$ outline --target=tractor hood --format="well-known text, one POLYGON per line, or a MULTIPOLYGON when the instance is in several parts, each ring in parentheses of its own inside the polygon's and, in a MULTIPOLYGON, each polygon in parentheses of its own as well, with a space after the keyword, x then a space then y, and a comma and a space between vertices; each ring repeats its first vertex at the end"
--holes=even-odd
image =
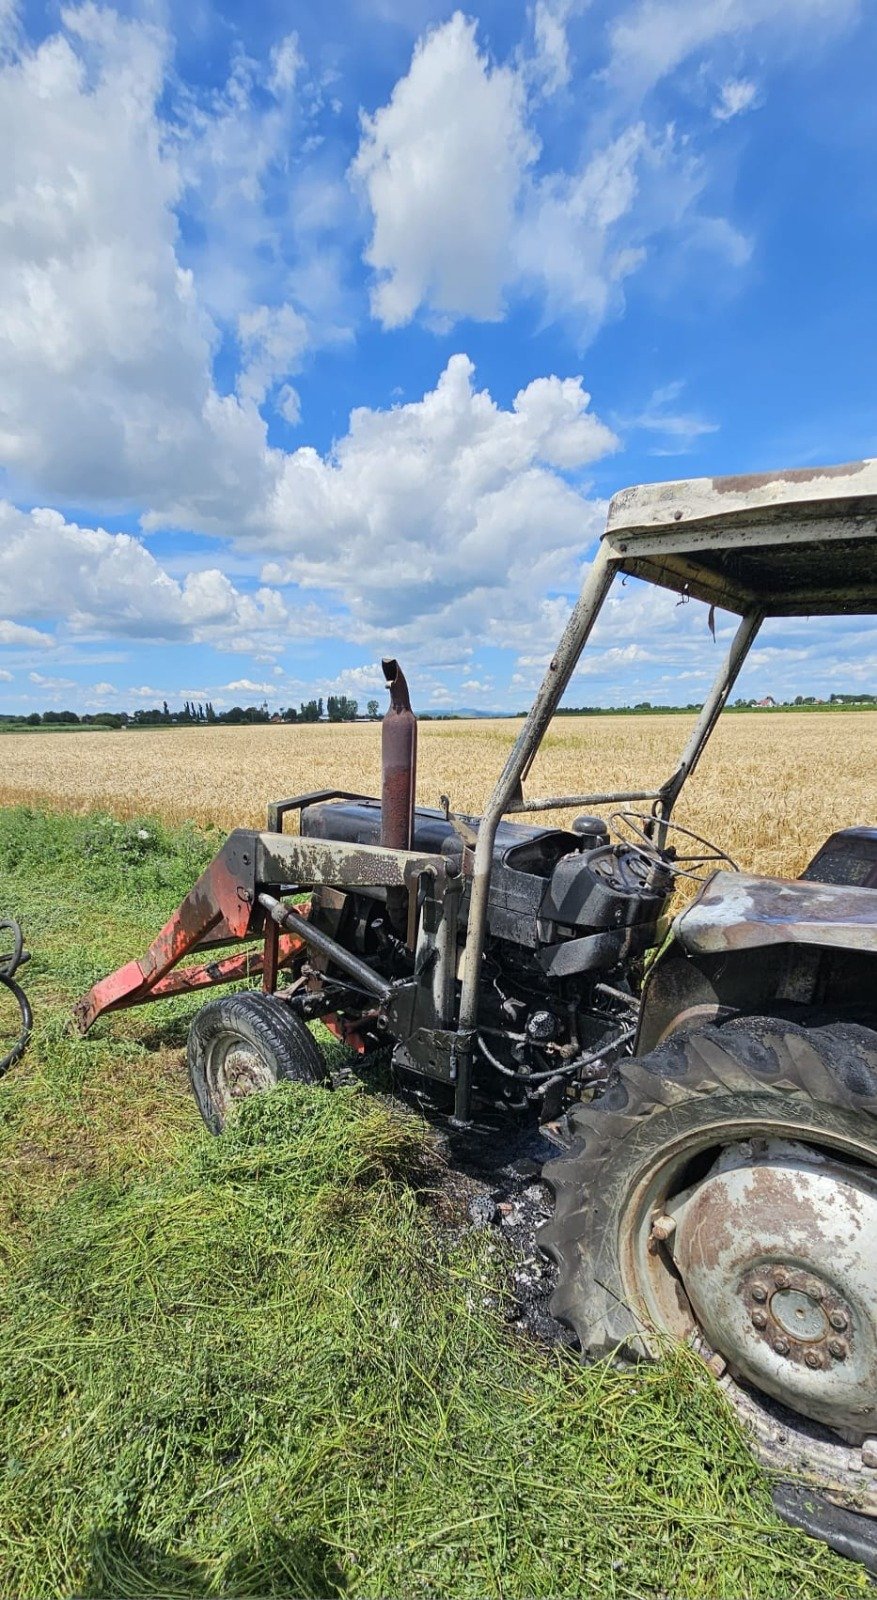
POLYGON ((693 902, 674 918, 673 930, 680 944, 690 955, 709 954, 788 943, 844 948, 877 954, 877 893, 872 889, 813 881, 764 878, 721 870, 711 876, 693 902))

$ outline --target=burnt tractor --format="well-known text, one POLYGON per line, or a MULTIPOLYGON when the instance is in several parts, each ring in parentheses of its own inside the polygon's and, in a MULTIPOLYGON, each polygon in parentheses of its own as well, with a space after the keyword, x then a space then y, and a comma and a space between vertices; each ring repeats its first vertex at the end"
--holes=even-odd
POLYGON ((750 877, 720 848, 672 820, 681 789, 693 772, 764 619, 877 611, 877 461, 840 467, 629 488, 611 501, 606 530, 558 648, 481 817, 415 804, 416 724, 398 663, 383 662, 391 704, 382 726, 382 796, 335 791, 300 794, 269 806, 266 831, 237 828, 143 956, 98 982, 76 1007, 82 1033, 107 1012, 247 978, 262 987, 211 999, 194 1015, 187 1048, 192 1087, 206 1125, 218 1134, 237 1099, 283 1079, 328 1080, 328 1066, 307 1023, 318 1018, 358 1052, 388 1045, 399 1080, 464 1127, 501 1112, 550 1125, 562 1153, 543 1170, 556 1204, 540 1243, 558 1267, 551 1310, 572 1327, 587 1357, 653 1355, 668 1337, 696 1344, 746 1418, 764 1461, 806 1471, 836 1498, 877 1516, 877 827, 847 827, 829 837, 797 880, 750 877), (740 618, 731 646, 677 762, 662 785, 608 793, 586 781, 580 793, 531 796, 523 785, 613 582, 623 574, 740 618), (671 921, 667 914, 679 879, 700 879, 696 894, 671 921), (551 812, 579 812, 571 827, 550 826, 551 812))

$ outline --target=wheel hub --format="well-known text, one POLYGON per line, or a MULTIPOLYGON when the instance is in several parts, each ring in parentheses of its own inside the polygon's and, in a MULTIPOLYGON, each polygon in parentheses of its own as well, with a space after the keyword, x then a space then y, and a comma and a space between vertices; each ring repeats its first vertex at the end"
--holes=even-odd
POLYGON ((825 1315, 819 1303, 824 1291, 814 1294, 807 1284, 800 1289, 794 1288, 776 1291, 770 1299, 770 1312, 781 1329, 792 1338, 810 1344, 824 1342, 829 1326, 825 1315))
POLYGON ((263 1092, 273 1085, 274 1080, 269 1068, 257 1051, 239 1039, 229 1041, 220 1041, 211 1053, 208 1071, 212 1082, 214 1094, 226 1113, 238 1101, 255 1093, 263 1092))
POLYGON ((792 1363, 803 1364, 812 1370, 820 1370, 831 1361, 844 1361, 850 1355, 853 1338, 853 1315, 850 1305, 829 1283, 789 1263, 780 1263, 752 1269, 741 1278, 740 1290, 754 1335, 792 1363))
POLYGON ((825 1157, 808 1147, 780 1141, 749 1141, 726 1148, 705 1178, 675 1200, 660 1221, 677 1270, 701 1328, 713 1349, 722 1355, 734 1373, 786 1405, 854 1440, 873 1434, 877 1423, 877 1274, 873 1266, 877 1244, 877 1181, 864 1169, 825 1157))

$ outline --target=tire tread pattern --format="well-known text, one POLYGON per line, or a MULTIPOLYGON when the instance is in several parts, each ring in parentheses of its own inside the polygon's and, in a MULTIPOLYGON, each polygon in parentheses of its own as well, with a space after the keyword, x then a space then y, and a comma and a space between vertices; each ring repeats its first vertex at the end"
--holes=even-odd
POLYGON ((538 1243, 558 1268, 558 1282, 550 1304, 552 1314, 572 1327, 587 1358, 598 1359, 613 1353, 636 1359, 648 1353, 637 1318, 624 1301, 617 1246, 618 1218, 615 1203, 619 1180, 651 1139, 657 1158, 668 1131, 683 1125, 690 1104, 706 1096, 744 1096, 768 1114, 782 1095, 877 1120, 877 1033, 857 1023, 822 1020, 815 1025, 768 1017, 742 1017, 675 1035, 648 1055, 618 1067, 602 1098, 574 1107, 568 1118, 575 1148, 544 1166, 542 1176, 554 1193, 555 1214, 541 1231, 538 1243))
POLYGON ((203 1005, 196 1014, 189 1029, 187 1056, 190 1085, 200 1112, 209 1130, 216 1135, 222 1131, 223 1120, 211 1094, 206 1074, 206 1064, 211 1043, 222 1032, 235 1031, 256 1048, 270 1066, 277 1081, 320 1082, 328 1077, 328 1069, 324 1056, 304 1023, 280 1001, 262 992, 250 991, 220 997, 203 1005))

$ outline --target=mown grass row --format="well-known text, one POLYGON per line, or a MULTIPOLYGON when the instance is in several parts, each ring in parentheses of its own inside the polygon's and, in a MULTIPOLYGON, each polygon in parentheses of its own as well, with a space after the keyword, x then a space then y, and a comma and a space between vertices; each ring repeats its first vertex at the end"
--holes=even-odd
POLYGON ((105 967, 140 950, 216 845, 196 832, 8 810, 0 815, 1 910, 22 914, 34 957, 27 979, 39 1021, 30 1057, 0 1085, 0 1248, 4 1359, 0 1391, 0 1594, 384 1596, 839 1596, 861 1592, 858 1570, 781 1525, 726 1405, 703 1369, 685 1354, 634 1374, 580 1367, 570 1356, 517 1340, 502 1322, 502 1264, 485 1234, 441 1225, 431 1199, 442 1178, 432 1138, 423 1123, 359 1089, 317 1090, 287 1087, 245 1105, 236 1126, 214 1141, 199 1127, 180 1066, 189 1001, 106 1021, 87 1042, 73 1038, 66 1021, 70 1000, 105 967))

